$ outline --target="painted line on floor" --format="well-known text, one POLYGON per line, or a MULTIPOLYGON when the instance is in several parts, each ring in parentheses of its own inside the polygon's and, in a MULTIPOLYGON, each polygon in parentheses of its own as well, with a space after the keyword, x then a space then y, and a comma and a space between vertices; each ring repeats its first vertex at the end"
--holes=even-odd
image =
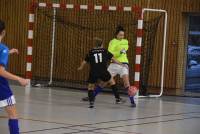
MULTIPOLYGON (((31 131, 23 132, 22 133, 36 132, 49 130, 60 129, 64 128, 65 129, 70 129, 70 128, 72 129, 74 127, 84 127, 91 128, 90 125, 94 125, 108 123, 118 122, 116 123, 120 122, 125 121, 137 120, 144 119, 154 118, 167 116, 180 115, 187 114, 196 113, 200 113, 200 112, 186 112, 188 113, 184 113, 170 114, 160 115, 156 116, 144 117, 132 119, 113 121, 101 122, 90 124, 89 124, 73 125, 64 127, 60 127, 49 129, 43 129, 31 131)), ((47 123, 52 123, 56 124, 65 125, 64 123, 52 122, 48 122, 44 121, 47 123)), ((194 117, 196 118, 200 118, 200 117, 194 117)), ((186 119, 188 118, 184 118, 182 119, 186 119)), ((132 125, 136 125, 138 124, 134 124, 132 125)), ((38 120, 37 120, 37 121, 41 122, 38 120)), ((68 125, 70 124, 65 124, 68 125)), ((95 128, 97 127, 92 127, 95 128)), ((43 120, 42 122, 44 122, 43 120)), ((118 127, 120 127, 119 125, 118 127)), ((109 127, 108 129, 110 129, 109 127)))

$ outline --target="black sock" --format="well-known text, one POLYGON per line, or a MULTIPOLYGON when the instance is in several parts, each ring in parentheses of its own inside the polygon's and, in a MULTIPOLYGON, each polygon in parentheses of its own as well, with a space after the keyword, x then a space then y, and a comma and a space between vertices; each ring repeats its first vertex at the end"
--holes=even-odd
POLYGON ((94 97, 95 99, 94 95, 94 91, 92 90, 88 90, 88 95, 90 104, 92 102, 94 102, 94 97))
POLYGON ((120 99, 120 95, 119 95, 117 86, 116 85, 112 85, 111 87, 114 95, 116 99, 120 99))

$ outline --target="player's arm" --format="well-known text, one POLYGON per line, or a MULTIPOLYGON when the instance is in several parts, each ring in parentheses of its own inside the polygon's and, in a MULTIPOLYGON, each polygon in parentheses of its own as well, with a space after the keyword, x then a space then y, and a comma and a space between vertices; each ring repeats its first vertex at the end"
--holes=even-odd
POLYGON ((124 65, 122 63, 117 60, 113 57, 112 56, 112 60, 111 58, 112 62, 113 62, 120 65, 124 65))
POLYGON ((19 54, 19 53, 18 49, 13 48, 9 50, 9 54, 19 54))
POLYGON ((9 72, 5 70, 5 69, 1 64, 0 66, 0 76, 1 76, 7 79, 17 81, 23 86, 26 86, 28 84, 28 80, 24 79, 9 72))
POLYGON ((8 59, 9 51, 8 49, 5 49, 1 51, 0 56, 0 76, 1 76, 8 79, 17 81, 22 85, 24 86, 28 84, 28 80, 22 78, 10 73, 9 72, 5 70, 5 67, 7 64, 8 59))
POLYGON ((114 57, 119 57, 120 56, 120 52, 118 51, 116 51, 114 42, 112 41, 111 40, 108 47, 108 51, 114 55, 114 57))
POLYGON ((87 54, 85 58, 86 59, 82 61, 81 64, 78 69, 79 71, 83 69, 86 64, 89 63, 90 59, 89 54, 87 54))
POLYGON ((87 63, 85 60, 83 61, 82 61, 80 66, 78 67, 78 71, 82 70, 87 63))
POLYGON ((128 68, 128 66, 120 62, 114 58, 113 54, 108 51, 107 53, 108 59, 112 60, 112 62, 113 62, 120 65, 125 67, 128 68))
POLYGON ((113 60, 111 61, 117 64, 122 65, 124 65, 122 63, 115 59, 112 53, 108 51, 107 52, 107 56, 109 60, 113 60))
POLYGON ((125 44, 122 49, 121 48, 120 54, 126 54, 128 50, 129 46, 128 45, 128 40, 124 40, 124 44, 125 44))
POLYGON ((125 44, 125 49, 127 52, 129 48, 129 44, 128 40, 125 40, 126 44, 125 42, 126 46, 125 44))

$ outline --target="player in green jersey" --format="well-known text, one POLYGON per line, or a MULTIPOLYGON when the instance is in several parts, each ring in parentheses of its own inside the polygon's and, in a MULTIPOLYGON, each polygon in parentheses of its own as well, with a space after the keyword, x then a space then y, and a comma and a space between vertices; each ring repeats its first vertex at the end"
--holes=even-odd
MULTIPOLYGON (((114 78, 116 75, 120 75, 120 79, 121 77, 123 80, 125 89, 128 91, 130 87, 129 76, 129 68, 128 70, 129 63, 127 55, 128 47, 129 49, 128 40, 123 38, 125 37, 125 31, 123 27, 122 26, 118 26, 116 30, 116 37, 110 41, 108 48, 108 51, 114 55, 114 58, 125 65, 127 66, 118 66, 117 64, 113 63, 112 63, 109 65, 108 70, 114 78)), ((135 101, 134 100, 134 96, 129 96, 129 97, 131 104, 132 107, 136 107, 135 101)))

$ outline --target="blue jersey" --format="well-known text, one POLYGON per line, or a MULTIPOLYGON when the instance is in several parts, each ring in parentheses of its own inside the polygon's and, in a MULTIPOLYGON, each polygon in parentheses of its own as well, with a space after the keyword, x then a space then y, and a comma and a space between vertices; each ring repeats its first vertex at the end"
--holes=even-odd
POLYGON ((9 50, 7 46, 1 43, 0 44, 0 65, 5 66, 3 67, 7 68, 9 53, 9 50))
MULTIPOLYGON (((0 76, 0 100, 4 100, 8 98, 13 95, 8 83, 8 82, 4 77, 0 76)), ((2 43, 0 43, 0 65, 4 67, 6 69, 7 67, 9 55, 9 48, 5 45, 2 43)))

